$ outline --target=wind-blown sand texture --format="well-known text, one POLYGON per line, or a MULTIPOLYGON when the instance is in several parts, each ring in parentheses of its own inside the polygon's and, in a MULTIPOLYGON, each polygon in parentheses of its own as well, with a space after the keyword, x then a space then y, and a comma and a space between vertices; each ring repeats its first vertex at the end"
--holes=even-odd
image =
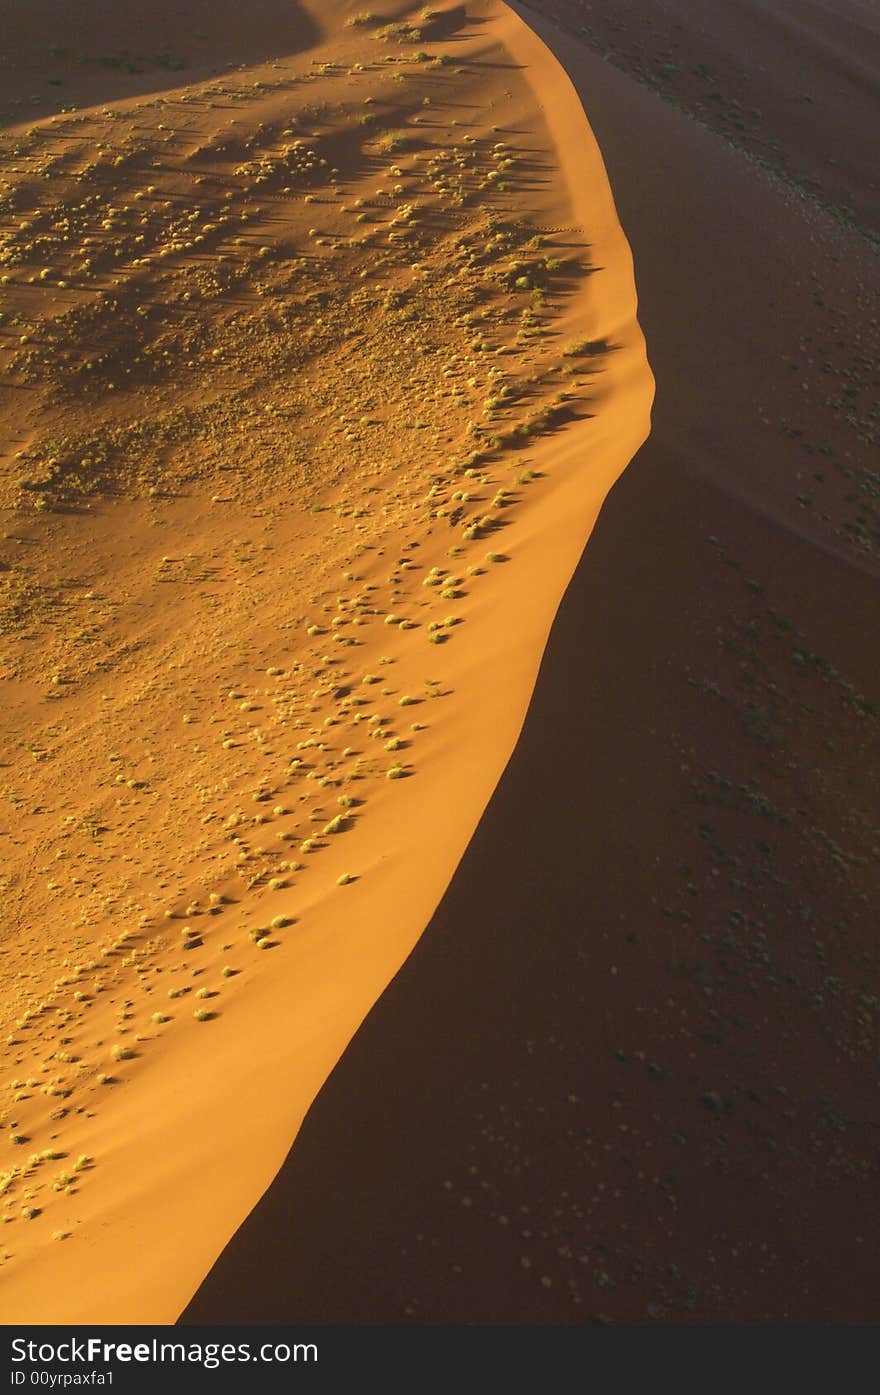
POLYGON ((572 75, 602 150, 635 260, 640 312, 658 385, 651 436, 610 494, 555 622, 518 746, 430 926, 322 1089, 281 1172, 189 1306, 185 1317, 380 1322, 877 1322, 878 1050, 877 566, 880 531, 876 466, 878 379, 876 128, 877 8, 855 0, 744 0, 717 6, 661 0, 542 0, 522 12, 572 75))
POLYGON ((10 19, 6 44, 17 60, 0 139, 3 694, 2 1013, 0 1306, 5 1321, 173 1321, 278 1170, 318 1089, 431 918, 515 745, 554 614, 608 490, 648 434, 653 384, 638 323, 631 257, 580 101, 548 50, 501 0, 425 10, 384 2, 368 17, 347 3, 195 5, 185 34, 170 3, 141 10, 134 30, 103 6, 42 2, 10 19))

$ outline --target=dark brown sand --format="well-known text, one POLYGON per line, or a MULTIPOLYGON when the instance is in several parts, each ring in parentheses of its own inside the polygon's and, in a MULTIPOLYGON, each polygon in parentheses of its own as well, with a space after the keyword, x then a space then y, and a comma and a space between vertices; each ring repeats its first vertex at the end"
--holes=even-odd
MULTIPOLYGON (((658 385, 653 436, 610 495, 555 624, 521 742, 431 925, 321 1091, 281 1173, 198 1291, 182 1321, 455 1322, 872 1322, 880 1309, 877 1208, 880 961, 876 941, 877 866, 877 493, 871 470, 877 376, 874 250, 865 238, 603 58, 575 38, 588 7, 550 0, 540 8, 570 26, 564 33, 524 10, 573 74, 603 152, 635 259, 643 324, 658 385)), ((828 57, 809 69, 814 101, 847 120, 834 94, 841 65, 865 52, 858 31, 841 22, 828 57)), ((835 203, 867 210, 871 176, 856 107, 835 203)), ((726 37, 692 28, 680 6, 688 55, 714 54, 726 37)), ((770 104, 766 132, 796 166, 800 145, 770 104)), ((748 6, 728 6, 724 25, 742 21, 737 52, 749 55, 748 6)), ((779 58, 795 74, 802 57, 795 31, 779 58)), ((591 5, 589 24, 607 26, 616 5, 591 5)), ((645 7, 658 25, 669 17, 661 4, 645 7)))
POLYGON ((609 60, 783 177, 806 196, 880 236, 880 186, 875 155, 880 54, 880 27, 872 0, 736 0, 697 7, 689 0, 598 0, 540 0, 541 13, 589 42, 609 60))
POLYGON ((7 6, 3 17, 2 90, 0 125, 20 122, 25 115, 36 121, 64 108, 92 106, 155 91, 164 92, 176 82, 189 85, 215 74, 308 49, 318 37, 317 25, 298 0, 249 0, 246 25, 242 25, 243 7, 234 0, 188 0, 184 8, 177 0, 153 0, 149 6, 107 5, 104 0, 79 0, 75 7, 64 0, 34 0, 26 6, 7 6))

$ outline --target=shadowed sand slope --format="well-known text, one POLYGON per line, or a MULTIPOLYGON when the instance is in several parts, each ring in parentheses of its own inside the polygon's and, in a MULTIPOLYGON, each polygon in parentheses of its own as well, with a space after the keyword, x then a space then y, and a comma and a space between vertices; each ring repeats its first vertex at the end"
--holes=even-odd
MULTIPOLYGON (((12 122, 0 140, 0 345, 5 432, 0 463, 4 817, 0 1116, 0 1291, 7 1321, 173 1320, 277 1171, 317 1090, 432 915, 514 746, 554 613, 608 490, 648 433, 653 383, 637 318, 632 264, 601 161, 574 90, 522 21, 498 0, 431 9, 386 4, 367 17, 348 3, 221 8, 205 54, 164 5, 143 11, 127 38, 96 5, 83 18, 82 43, 101 30, 107 62, 73 64, 68 109, 12 122)), ((34 72, 41 67, 22 18, 18 39, 34 72)))
POLYGON ((3 83, 0 123, 16 126, 23 121, 45 119, 48 115, 155 92, 182 91, 212 75, 306 51, 319 41, 321 30, 317 19, 298 0, 249 0, 245 25, 238 0, 186 0, 185 11, 178 0, 157 0, 148 6, 109 5, 103 0, 79 0, 75 6, 64 0, 37 0, 26 6, 7 6, 4 15, 4 53, 0 61, 3 83))
POLYGON ((880 64, 880 26, 872 0, 735 0, 700 11, 688 0, 540 0, 539 12, 596 49, 607 59, 774 172, 805 199, 830 209, 847 224, 863 228, 876 240, 880 234, 880 186, 874 153, 878 101, 877 75, 880 64))
MULTIPOLYGON (((604 154, 638 269, 640 308, 658 384, 652 436, 610 494, 555 622, 518 747, 425 935, 360 1030, 314 1104, 283 1170, 186 1310, 185 1319, 392 1322, 874 1322, 878 1308, 878 964, 875 916, 878 870, 877 522, 872 408, 877 372, 874 254, 860 235, 802 200, 577 38, 581 25, 616 27, 621 6, 546 2, 565 30, 523 9, 573 76, 604 154)), ((708 13, 676 37, 693 54, 717 46, 708 13)), ((851 192, 855 202, 873 176, 862 164, 851 192)))

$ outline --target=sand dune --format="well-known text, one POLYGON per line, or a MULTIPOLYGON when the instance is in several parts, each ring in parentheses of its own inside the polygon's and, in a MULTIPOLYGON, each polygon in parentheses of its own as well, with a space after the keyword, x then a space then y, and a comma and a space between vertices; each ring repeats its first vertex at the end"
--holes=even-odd
POLYGON ((639 4, 545 0, 522 11, 572 74, 601 147, 635 258, 640 311, 658 384, 651 436, 610 494, 556 619, 518 746, 426 934, 360 1030, 314 1104, 283 1169, 187 1309, 186 1318, 388 1322, 875 1322, 877 1311, 877 901, 876 432, 876 256, 860 228, 754 160, 729 117, 737 82, 765 84, 764 137, 789 168, 839 180, 832 202, 867 210, 876 179, 859 107, 837 101, 837 65, 816 57, 799 79, 803 49, 786 41, 761 71, 744 15, 768 30, 783 11, 804 34, 821 10, 853 72, 878 34, 869 6, 639 4), (727 99, 727 121, 692 106, 690 69, 703 62, 727 99), (830 120, 827 133, 793 119, 781 95, 801 81, 830 120), (673 61, 682 71, 658 78, 657 65, 673 61), (283 1272, 284 1286, 258 1283, 283 1272))
POLYGON ((873 150, 877 113, 877 75, 880 53, 876 8, 865 0, 736 0, 700 14, 688 0, 621 0, 617 5, 544 0, 534 10, 596 49, 613 64, 750 156, 797 194, 877 238, 880 233, 880 187, 873 150))
POLYGON ((0 143, 3 385, 2 554, 5 830, 3 848, 2 1310, 6 1321, 165 1321, 174 1319, 277 1171, 318 1088, 430 919, 514 748, 554 613, 607 491, 647 435, 653 385, 637 320, 631 258, 581 105, 547 50, 500 0, 426 10, 384 3, 376 14, 316 3, 248 6, 245 41, 240 7, 206 7, 184 36, 170 5, 142 11, 132 32, 97 4, 73 24, 57 4, 19 14, 9 44, 23 55, 0 143))

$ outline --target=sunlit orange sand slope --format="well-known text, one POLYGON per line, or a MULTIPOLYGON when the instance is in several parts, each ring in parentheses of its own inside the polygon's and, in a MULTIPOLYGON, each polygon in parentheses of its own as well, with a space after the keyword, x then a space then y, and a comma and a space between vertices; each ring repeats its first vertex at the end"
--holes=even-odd
MULTIPOLYGON (((426 11, 385 3, 378 16, 317 1, 221 9, 212 49, 159 4, 130 39, 105 30, 101 6, 42 63, 25 17, 14 35, 27 75, 1 140, 3 602, 2 1075, 0 1306, 6 1321, 171 1321, 277 1170, 317 1089, 423 929, 457 864, 516 740, 554 612, 607 491, 647 434, 653 384, 637 322, 632 265, 597 149, 574 91, 543 45, 500 0, 426 11)), ((64 7, 43 2, 30 21, 43 29, 64 7)))

